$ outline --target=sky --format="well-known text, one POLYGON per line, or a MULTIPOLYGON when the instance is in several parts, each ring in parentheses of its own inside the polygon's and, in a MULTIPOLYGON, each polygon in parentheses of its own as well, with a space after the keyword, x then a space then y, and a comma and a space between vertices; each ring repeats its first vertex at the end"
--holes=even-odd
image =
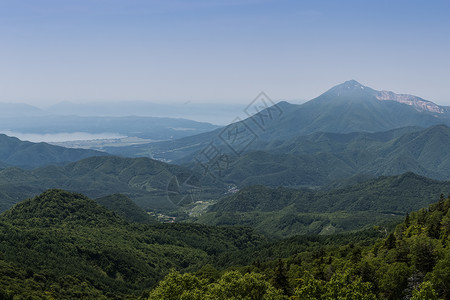
POLYGON ((262 91, 275 100, 301 101, 311 99, 337 84, 352 79, 372 88, 416 95, 443 105, 450 105, 450 2, 446 0, 423 1, 409 0, 351 1, 249 0, 0 0, 0 102, 21 102, 36 105, 49 105, 63 101, 82 103, 92 101, 146 101, 166 103, 202 102, 219 103, 248 103, 262 91))

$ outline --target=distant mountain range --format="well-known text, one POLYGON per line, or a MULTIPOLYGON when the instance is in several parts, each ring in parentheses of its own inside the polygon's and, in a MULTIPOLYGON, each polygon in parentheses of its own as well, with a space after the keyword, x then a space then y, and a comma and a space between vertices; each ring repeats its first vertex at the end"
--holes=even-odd
POLYGON ((178 162, 187 162, 186 157, 191 157, 211 143, 216 145, 231 153, 229 142, 223 136, 234 130, 240 131, 240 140, 252 140, 244 151, 260 150, 260 144, 282 142, 296 137, 308 135, 318 132, 339 133, 365 132, 370 133, 391 130, 406 127, 418 127, 425 128, 440 124, 450 125, 450 112, 448 108, 415 96, 396 94, 392 92, 374 90, 352 80, 332 88, 318 97, 300 105, 296 105, 285 102, 281 102, 272 106, 265 106, 258 102, 250 111, 251 117, 223 128, 209 132, 172 141, 133 146, 116 149, 106 149, 112 153, 130 156, 137 156, 148 155, 154 158, 178 162), (251 111, 258 113, 251 116, 251 111))
POLYGON ((70 115, 6 116, 0 118, 0 130, 8 134, 12 132, 44 135, 45 134, 72 133, 111 134, 126 137, 136 137, 153 140, 169 140, 197 134, 210 131, 219 127, 208 123, 197 122, 185 119, 130 116, 119 117, 93 116, 90 117, 77 115, 70 115))
POLYGON ((131 116, 152 117, 179 118, 193 120, 215 124, 227 124, 237 117, 241 115, 243 109, 242 104, 236 103, 197 103, 189 100, 178 103, 155 103, 143 101, 112 101, 81 103, 62 102, 54 105, 45 110, 46 114, 59 115, 75 115, 87 117, 97 116, 98 117, 114 117, 131 116))
POLYGON ((25 168, 31 168, 54 164, 64 164, 80 160, 81 159, 94 156, 103 156, 107 155, 106 153, 92 150, 76 149, 70 149, 52 145, 45 143, 33 143, 19 140, 19 139, 0 134, 0 168, 10 166, 15 166, 25 168))
MULTIPOLYGON (((19 137, 31 134, 85 133, 121 136, 126 137, 137 137, 155 141, 176 139, 213 130, 220 127, 212 124, 227 124, 242 112, 242 106, 237 104, 225 104, 193 103, 189 101, 180 104, 160 103, 154 103, 142 101, 128 101, 106 102, 93 102, 80 104, 67 102, 62 102, 46 108, 39 108, 31 105, 20 103, 0 103, 0 132, 19 137)), ((51 142, 59 142, 56 140, 47 140, 51 142)))
MULTIPOLYGON (((396 175, 409 172, 439 180, 446 180, 450 178, 450 156, 447 150, 450 146, 450 128, 445 125, 434 125, 425 129, 417 126, 405 127, 382 132, 365 132, 337 133, 317 131, 308 135, 297 135, 293 137, 283 137, 283 132, 292 134, 296 130, 286 131, 280 130, 280 135, 270 134, 263 138, 257 137, 241 154, 235 154, 219 137, 214 139, 212 135, 220 136, 224 131, 203 134, 165 143, 148 144, 146 150, 152 157, 181 163, 200 172, 204 167, 198 161, 206 156, 204 152, 213 150, 224 155, 226 159, 220 172, 220 179, 226 183, 232 183, 242 187, 257 184, 269 186, 320 187, 348 180, 353 183, 359 182, 359 177, 365 179, 383 175, 396 175)), ((407 105, 395 103, 413 114, 423 114, 433 120, 439 120, 431 113, 419 112, 407 105)), ((131 149, 140 155, 145 155, 143 146, 136 146, 119 153, 124 155, 129 154, 131 149)), ((381 104, 385 101, 374 100, 381 104)))

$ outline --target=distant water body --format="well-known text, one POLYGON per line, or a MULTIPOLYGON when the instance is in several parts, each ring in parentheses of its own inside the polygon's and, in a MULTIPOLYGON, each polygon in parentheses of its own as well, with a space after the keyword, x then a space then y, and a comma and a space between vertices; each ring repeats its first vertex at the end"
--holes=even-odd
POLYGON ((45 134, 23 133, 11 131, 0 131, 0 133, 10 136, 15 137, 23 141, 38 142, 59 142, 76 141, 89 140, 112 139, 116 139, 125 138, 126 136, 115 133, 100 133, 96 134, 83 132, 57 133, 53 134, 45 134))

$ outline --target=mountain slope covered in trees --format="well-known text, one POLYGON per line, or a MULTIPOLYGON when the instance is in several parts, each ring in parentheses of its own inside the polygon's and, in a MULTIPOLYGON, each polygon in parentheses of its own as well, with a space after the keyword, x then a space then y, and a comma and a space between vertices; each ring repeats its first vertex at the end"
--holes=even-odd
POLYGON ((138 206, 128 197, 124 195, 120 194, 114 194, 103 197, 95 199, 96 202, 102 206, 116 213, 127 221, 131 223, 131 222, 142 223, 152 223, 157 222, 147 214, 142 208, 138 206))
POLYGON ((291 236, 301 234, 335 234, 341 232, 357 230, 385 222, 391 222, 397 220, 407 213, 427 206, 435 198, 442 194, 450 194, 450 181, 435 181, 409 172, 398 176, 382 177, 342 188, 325 191, 314 191, 309 189, 271 188, 263 186, 252 186, 241 190, 235 194, 223 198, 209 208, 207 212, 198 217, 197 222, 213 225, 243 225, 250 226, 270 236, 291 236))
MULTIPOLYGON (((0 192, 2 197, 0 204, 0 211, 4 211, 16 203, 24 199, 38 194, 47 189, 56 188, 83 193, 92 198, 97 198, 119 193, 124 194, 132 199, 136 204, 145 209, 175 209, 178 203, 173 199, 168 197, 168 186, 176 177, 181 187, 186 180, 190 184, 195 185, 199 191, 203 186, 204 197, 216 192, 216 188, 208 183, 207 178, 202 178, 186 168, 161 162, 147 158, 124 158, 109 156, 103 157, 92 157, 63 166, 49 166, 28 171, 16 168, 8 168, 0 171, 0 184, 3 188, 0 192), (204 179, 203 184, 199 182, 204 179)), ((174 196, 178 197, 177 190, 173 189, 174 196)))
MULTIPOLYGON (((439 125, 420 130, 414 127, 403 128, 386 132, 338 134, 332 133, 317 133, 284 141, 273 141, 269 143, 259 143, 259 147, 264 150, 247 152, 239 156, 231 154, 226 155, 227 164, 222 168, 220 179, 228 183, 233 183, 241 187, 258 184, 275 187, 280 186, 300 187, 304 186, 321 187, 356 176, 371 177, 397 175, 407 172, 413 172, 419 175, 439 180, 446 180, 450 178, 450 155, 447 150, 450 146, 450 128, 444 125, 439 125)), ((187 165, 199 169, 198 165, 194 162, 187 165)))
POLYGON ((15 296, 45 298, 121 298, 127 295, 136 298, 143 292, 150 289, 158 280, 172 268, 179 270, 194 270, 210 262, 215 256, 227 251, 232 251, 253 247, 265 242, 264 238, 245 228, 220 228, 191 224, 161 224, 151 225, 127 223, 124 219, 82 195, 58 190, 49 190, 37 197, 23 201, 0 216, 0 286, 1 296, 7 298, 15 296))
POLYGON ((405 220, 396 227, 394 231, 375 241, 368 236, 359 240, 363 235, 334 236, 336 243, 312 237, 296 237, 265 247, 252 253, 252 263, 246 266, 220 271, 210 268, 207 273, 202 270, 185 274, 172 271, 150 294, 149 299, 179 299, 195 295, 200 299, 216 299, 239 295, 243 297, 253 294, 272 299, 390 299, 395 300, 400 299, 427 300, 450 299, 450 253, 448 245, 448 238, 450 231, 450 198, 441 197, 439 202, 406 216, 405 220), (178 286, 176 290, 169 287, 178 286))
POLYGON ((443 197, 435 204, 408 215, 395 229, 377 227, 373 229, 350 234, 324 237, 316 236, 299 236, 284 240, 269 242, 248 229, 233 227, 213 227, 191 224, 163 224, 157 225, 131 224, 84 196, 59 190, 50 190, 37 197, 22 202, 0 216, 0 283, 2 297, 67 298, 136 298, 140 296, 151 299, 218 299, 236 297, 283 299, 370 299, 450 299, 450 290, 448 236, 450 232, 450 200, 443 197), (169 274, 158 283, 164 274, 169 274))

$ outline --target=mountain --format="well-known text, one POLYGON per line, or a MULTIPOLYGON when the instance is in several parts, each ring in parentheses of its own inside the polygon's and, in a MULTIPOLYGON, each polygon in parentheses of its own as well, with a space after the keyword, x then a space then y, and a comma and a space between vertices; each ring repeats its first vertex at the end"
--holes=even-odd
POLYGON ((409 212, 425 207, 442 194, 450 194, 450 182, 433 180, 411 173, 407 173, 397 176, 381 177, 343 188, 326 191, 316 191, 308 189, 270 188, 262 186, 253 186, 247 187, 232 195, 223 198, 209 208, 208 212, 199 217, 197 221, 211 225, 242 225, 251 226, 259 231, 271 236, 290 236, 298 234, 331 234, 359 229, 391 220, 395 220, 409 212))
POLYGON ((0 193, 1 197, 0 206, 0 211, 4 211, 25 198, 33 196, 51 188, 58 188, 81 193, 93 198, 99 198, 114 194, 123 194, 129 197, 141 207, 147 210, 163 209, 168 210, 178 209, 180 205, 186 205, 195 200, 201 200, 215 194, 224 192, 220 185, 213 186, 211 182, 186 168, 161 162, 146 158, 133 159, 108 156, 102 157, 92 157, 62 166, 49 166, 27 171, 16 168, 7 168, 0 171, 0 193))
POLYGON ((370 132, 385 131, 397 128, 412 126, 425 127, 442 123, 448 124, 449 120, 447 115, 426 111, 419 111, 409 105, 395 101, 380 101, 378 92, 355 81, 351 80, 332 88, 318 97, 300 106, 292 112, 287 112, 286 117, 281 121, 276 123, 272 131, 286 131, 289 129, 294 130, 296 135, 304 135, 319 131, 337 133, 364 132, 370 132))
POLYGON ((100 299, 136 299, 147 291, 171 269, 183 271, 194 271, 207 264, 215 261, 219 255, 230 252, 234 252, 265 243, 266 239, 247 228, 218 228, 196 224, 129 224, 122 218, 83 195, 59 190, 48 190, 40 195, 22 202, 0 215, 0 296, 5 299, 20 298, 36 298, 75 299, 79 298, 100 299))
POLYGON ((78 149, 70 149, 45 143, 35 143, 22 141, 16 138, 0 134, 0 166, 5 165, 22 167, 25 168, 32 168, 52 164, 63 164, 80 160, 81 159, 94 156, 103 156, 108 155, 106 153, 92 150, 78 149))
POLYGON ((377 91, 351 80, 330 89, 321 95, 301 105, 297 105, 281 102, 270 106, 268 101, 253 104, 248 110, 249 118, 211 132, 189 137, 174 141, 147 144, 116 149, 105 149, 111 153, 130 156, 137 155, 149 155, 154 158, 186 163, 186 157, 191 158, 212 142, 224 151, 232 153, 235 147, 227 136, 237 136, 233 132, 240 132, 239 139, 244 141, 246 146, 234 152, 242 153, 246 151, 259 150, 259 143, 280 142, 297 137, 319 132, 340 133, 365 132, 369 133, 385 131, 406 127, 419 127, 424 128, 440 124, 450 124, 450 113, 447 108, 439 106, 431 102, 415 96, 395 94, 391 92, 377 91))

